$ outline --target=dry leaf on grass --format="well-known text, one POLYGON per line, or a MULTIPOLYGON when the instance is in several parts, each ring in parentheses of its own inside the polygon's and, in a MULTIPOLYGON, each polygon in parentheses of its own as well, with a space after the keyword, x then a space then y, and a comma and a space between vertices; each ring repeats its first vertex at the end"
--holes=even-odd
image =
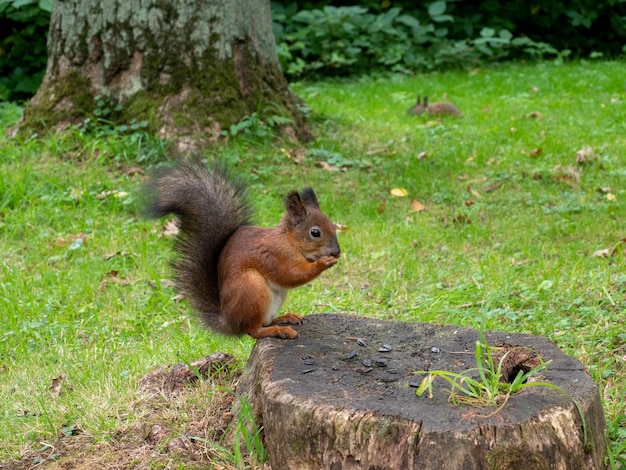
POLYGON ((611 254, 611 249, 605 248, 607 249, 604 249, 596 250, 593 254, 594 257, 601 257, 608 258, 611 254))
POLYGON ((413 200, 411 204, 411 207, 412 211, 416 212, 420 212, 425 210, 426 209, 424 205, 420 202, 416 200, 413 200))
POLYGON ((595 153, 591 147, 584 147, 576 152, 576 162, 579 164, 585 164, 590 163, 599 158, 595 153))
POLYGON ((315 164, 319 167, 327 171, 334 172, 341 171, 339 170, 341 169, 336 166, 332 165, 327 162, 323 161, 316 161, 315 164))
POLYGON ((501 181, 496 181, 485 188, 484 190, 486 193, 490 193, 501 187, 503 185, 503 181, 499 180, 501 181))
POLYGON ((408 195, 408 191, 406 189, 402 188, 393 188, 390 190, 390 194, 395 197, 405 197, 408 195))
POLYGON ((602 257, 607 258, 611 256, 615 256, 616 255, 623 250, 626 243, 626 238, 622 238, 622 239, 618 241, 612 249, 608 248, 597 250, 593 253, 593 257, 602 257))
POLYGON ((118 252, 108 254, 103 258, 107 261, 110 260, 115 257, 120 256, 125 257, 130 255, 130 253, 125 251, 116 251, 118 252))
POLYGON ((472 188, 472 187, 468 185, 467 188, 467 192, 473 195, 475 198, 480 199, 482 198, 481 194, 477 191, 472 188))
POLYGON ((533 111, 524 115, 524 118, 528 119, 531 118, 539 119, 543 117, 541 112, 537 111, 533 111))
POLYGON ((64 383, 66 379, 66 374, 61 374, 61 375, 57 377, 52 379, 51 384, 49 388, 50 393, 53 398, 59 396, 61 392, 64 383))
POLYGON ((573 189, 577 189, 582 175, 582 170, 578 168, 570 167, 572 166, 564 167, 558 164, 553 170, 552 180, 556 182, 563 183, 569 186, 573 189))
POLYGON ((162 236, 171 237, 177 236, 179 232, 179 228, 177 223, 175 219, 172 219, 165 222, 162 227, 162 236))
POLYGON ((343 224, 337 223, 334 224, 337 232, 340 233, 345 233, 349 231, 349 226, 343 224))

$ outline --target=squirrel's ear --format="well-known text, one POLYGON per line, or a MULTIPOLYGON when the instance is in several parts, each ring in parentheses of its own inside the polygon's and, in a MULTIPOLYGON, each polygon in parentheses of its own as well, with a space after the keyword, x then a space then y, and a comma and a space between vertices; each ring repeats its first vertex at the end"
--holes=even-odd
POLYGON ((317 199, 316 195, 313 189, 309 187, 302 189, 300 196, 303 203, 308 206, 314 206, 319 209, 319 203, 317 199))
POLYGON ((303 222, 306 216, 306 209, 303 201, 300 195, 297 191, 293 191, 288 194, 286 201, 286 206, 289 223, 292 227, 298 225, 303 222))

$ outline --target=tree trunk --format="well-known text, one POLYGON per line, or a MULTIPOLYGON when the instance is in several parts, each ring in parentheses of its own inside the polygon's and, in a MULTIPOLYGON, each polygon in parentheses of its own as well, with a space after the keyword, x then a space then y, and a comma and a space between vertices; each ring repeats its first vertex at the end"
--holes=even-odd
POLYGON ((280 69, 273 35, 269 0, 56 0, 53 5, 48 42, 49 57, 45 77, 38 91, 26 108, 19 130, 29 133, 81 122, 99 108, 97 96, 104 97, 117 108, 112 117, 121 122, 148 120, 151 130, 164 138, 185 135, 220 135, 222 130, 257 111, 259 119, 280 116, 291 121, 291 127, 299 139, 306 140, 310 134, 299 107, 301 102, 289 89, 280 69))
POLYGON ((414 375, 415 370, 446 370, 459 373, 476 368, 474 349, 479 336, 476 330, 448 326, 395 322, 329 314, 308 316, 305 324, 298 326, 299 340, 264 339, 257 341, 237 391, 252 403, 257 424, 263 427, 265 446, 272 468, 284 470, 431 469, 563 470, 604 468, 605 424, 598 388, 579 362, 563 353, 547 340, 533 335, 486 332, 487 341, 491 346, 505 345, 520 353, 518 361, 503 361, 513 377, 520 370, 532 369, 533 356, 550 362, 537 379, 559 386, 566 394, 541 385, 529 387, 511 396, 503 405, 486 407, 449 403, 449 385, 441 378, 433 383, 433 397, 416 396, 414 387, 423 376, 414 375), (584 416, 584 426, 574 399, 584 416))

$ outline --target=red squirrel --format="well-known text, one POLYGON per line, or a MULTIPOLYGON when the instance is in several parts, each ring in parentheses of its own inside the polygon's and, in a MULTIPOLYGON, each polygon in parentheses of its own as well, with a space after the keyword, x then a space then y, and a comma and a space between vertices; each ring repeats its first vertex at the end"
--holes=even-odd
POLYGON ((423 105, 421 102, 421 95, 418 95, 416 104, 412 106, 408 109, 408 113, 414 115, 421 115, 427 112, 429 115, 436 116, 449 115, 457 117, 461 116, 461 111, 454 104, 447 102, 436 102, 429 105, 428 96, 425 95, 423 105))
POLYGON ((189 299, 205 324, 218 333, 237 336, 247 334, 254 338, 273 337, 293 339, 299 335, 290 325, 303 323, 303 317, 295 313, 277 314, 286 298, 288 290, 306 284, 337 263, 340 253, 335 226, 321 210, 313 189, 305 188, 301 192, 293 191, 286 196, 286 213, 276 227, 268 228, 251 225, 252 207, 246 200, 244 185, 232 177, 226 166, 218 164, 209 167, 195 159, 161 171, 148 182, 148 214, 159 217, 171 213, 179 217, 179 233, 173 245, 178 256, 173 263, 176 287, 189 299))

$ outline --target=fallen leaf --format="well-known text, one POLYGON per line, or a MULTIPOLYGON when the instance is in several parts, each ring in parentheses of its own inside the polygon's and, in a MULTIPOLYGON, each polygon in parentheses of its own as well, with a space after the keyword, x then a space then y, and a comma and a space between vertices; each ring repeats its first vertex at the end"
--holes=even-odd
POLYGON ((593 256, 596 257, 602 257, 607 258, 610 256, 611 252, 611 250, 609 249, 600 249, 602 250, 598 250, 594 251, 593 256))
POLYGON ((52 397, 56 397, 60 395, 62 387, 66 379, 66 374, 61 374, 61 375, 57 377, 52 379, 50 388, 49 389, 50 392, 52 397))
POLYGON ((593 257, 602 257, 606 258, 617 255, 623 248, 624 245, 626 245, 626 238, 622 238, 622 239, 618 241, 612 249, 608 248, 597 250, 593 253, 593 257))
POLYGON ((542 118, 542 113, 538 111, 534 111, 526 114, 524 116, 526 119, 533 118, 539 119, 542 118))
POLYGON ((617 196, 615 194, 611 193, 607 193, 606 197, 608 201, 615 202, 617 200, 617 196))
POLYGON ((390 190, 390 194, 393 196, 398 197, 406 197, 408 194, 407 190, 403 188, 394 188, 390 190))
POLYGON ((488 186, 484 191, 488 193, 490 193, 494 191, 503 185, 503 181, 496 181, 488 186))
POLYGON ((48 243, 48 246, 55 247, 64 247, 67 245, 67 241, 63 238, 61 237, 59 237, 53 241, 48 243))
POLYGON ((116 190, 106 190, 108 191, 103 191, 95 196, 97 199, 102 200, 108 197, 111 197, 124 198, 128 196, 128 193, 124 191, 116 190))
POLYGON ((104 258, 106 261, 110 260, 115 257, 120 256, 125 257, 129 255, 129 253, 125 251, 117 251, 117 252, 106 255, 104 258))
POLYGON ((472 187, 468 185, 467 190, 468 193, 472 194, 475 198, 480 199, 482 198, 481 194, 477 191, 472 188, 472 187))
POLYGON ((514 133, 518 130, 514 127, 511 127, 510 129, 510 133, 514 133))
POLYGON ((570 167, 572 166, 565 167, 558 165, 554 167, 553 172, 552 180, 558 182, 563 183, 569 186, 573 189, 577 189, 582 175, 582 170, 578 168, 570 167))
POLYGON ((416 200, 413 200, 411 206, 412 210, 416 212, 420 212, 425 210, 425 206, 420 202, 416 200))
POLYGON ((417 159, 421 161, 422 160, 426 159, 429 155, 427 152, 423 151, 417 155, 417 159))
POLYGON ((336 223, 334 224, 337 232, 340 233, 345 233, 349 231, 349 226, 338 223, 336 223))
POLYGON ((177 222, 173 219, 172 219, 165 222, 162 227, 162 233, 164 236, 171 237, 177 236, 179 232, 179 228, 177 222))
POLYGON ((475 204, 475 201, 471 200, 466 200, 464 203, 465 206, 469 207, 475 204))
POLYGON ((316 161, 315 164, 319 167, 327 171, 335 172, 341 170, 336 166, 332 165, 325 161, 316 161))
POLYGON ((611 187, 602 187, 597 190, 601 193, 605 194, 610 193, 611 189, 611 187))
POLYGON ((529 155, 531 158, 535 158, 543 154, 542 148, 536 148, 531 151, 529 155))
POLYGON ((583 164, 590 163, 598 158, 597 156, 591 147, 584 147, 576 152, 576 163, 583 164))
POLYGON ((157 444, 166 437, 169 431, 167 427, 163 425, 159 424, 154 424, 151 428, 146 439, 153 444, 157 444))

